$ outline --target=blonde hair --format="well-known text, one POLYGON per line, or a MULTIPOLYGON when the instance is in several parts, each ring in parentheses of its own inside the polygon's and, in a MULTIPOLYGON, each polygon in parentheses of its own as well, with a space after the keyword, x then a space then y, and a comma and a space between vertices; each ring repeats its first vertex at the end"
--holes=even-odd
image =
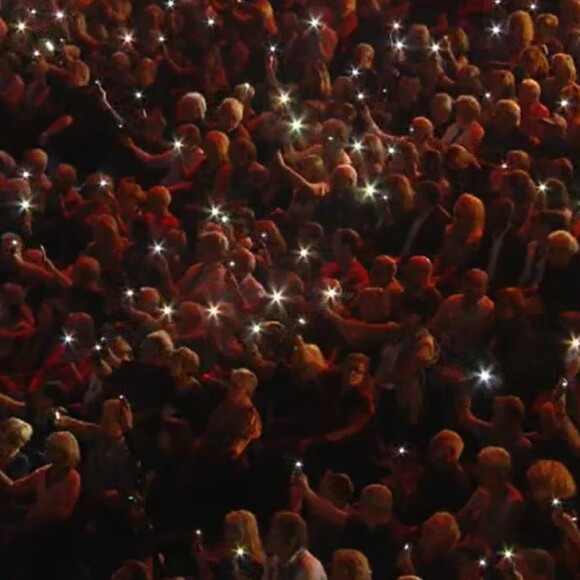
POLYGON ((463 193, 457 200, 454 206, 453 213, 453 225, 460 219, 464 220, 469 223, 471 233, 479 232, 483 230, 485 218, 485 209, 481 200, 473 195, 468 193, 463 193))
POLYGON ((528 45, 531 43, 534 37, 534 23, 531 16, 527 11, 519 10, 509 15, 507 24, 508 26, 508 34, 512 35, 517 31, 519 32, 522 43, 528 45))
POLYGON ((552 56, 551 63, 552 71, 554 71, 555 67, 559 65, 563 65, 568 72, 567 79, 567 83, 574 83, 577 77, 575 64, 573 59, 570 54, 564 53, 558 53, 552 56))
POLYGON ((356 550, 346 549, 341 549, 334 552, 331 565, 340 567, 345 579, 352 580, 371 580, 372 576, 372 572, 368 560, 364 554, 356 550))
POLYGON ((366 508, 379 518, 384 517, 390 517, 392 513, 392 494, 389 488, 380 484, 372 484, 365 487, 362 491, 360 499, 360 503, 361 507, 366 508))
POLYGON ((540 460, 530 467, 527 472, 527 477, 529 484, 532 489, 541 489, 546 492, 546 495, 552 498, 564 499, 568 499, 572 497, 576 494, 576 486, 573 477, 567 468, 561 462, 550 460, 540 460))
POLYGON ((185 375, 190 376, 196 375, 198 373, 200 365, 200 360, 198 355, 191 349, 182 346, 176 349, 171 355, 171 360, 178 360, 185 375))
POLYGON ((408 210, 412 208, 414 200, 415 194, 411 181, 405 176, 401 174, 393 174, 386 177, 385 184, 387 190, 391 196, 395 198, 402 210, 408 210))
POLYGON ((437 535, 445 539, 448 545, 447 551, 451 551, 459 541, 461 534, 459 527, 455 518, 453 515, 447 512, 437 512, 426 521, 424 522, 423 526, 427 526, 437 535))
POLYGON ((219 162, 224 163, 229 161, 229 153, 230 141, 227 135, 219 131, 211 131, 206 134, 204 142, 204 149, 208 149, 211 145, 214 149, 219 162))
POLYGON ((225 517, 225 524, 228 526, 236 527, 240 534, 240 543, 250 554, 252 558, 262 563, 267 561, 260 537, 258 525, 256 518, 252 513, 246 510, 230 511, 225 517))
POLYGON ((435 450, 435 449, 444 444, 448 443, 453 446, 458 460, 464 449, 464 443, 462 439, 455 431, 444 429, 432 437, 429 443, 429 453, 432 454, 435 450))
POLYGON ((478 454, 478 466, 483 469, 491 471, 505 478, 508 476, 511 469, 511 456, 504 448, 489 446, 481 450, 478 454))
POLYGON ((569 253, 571 255, 577 254, 579 251, 579 244, 575 237, 566 230, 558 230, 551 233, 548 238, 550 245, 566 245, 569 253))
POLYGON ((70 468, 74 468, 80 461, 80 449, 77 440, 72 433, 65 431, 59 431, 49 435, 46 441, 46 446, 52 445, 58 449, 64 457, 64 464, 70 468))
POLYGON ((33 429, 31 425, 15 417, 12 417, 5 420, 0 423, 0 435, 13 449, 20 450, 31 438, 33 433, 33 429))
POLYGON ((461 95, 456 102, 456 111, 461 107, 468 115, 471 121, 478 119, 481 113, 481 108, 480 104, 475 97, 468 95, 461 95))

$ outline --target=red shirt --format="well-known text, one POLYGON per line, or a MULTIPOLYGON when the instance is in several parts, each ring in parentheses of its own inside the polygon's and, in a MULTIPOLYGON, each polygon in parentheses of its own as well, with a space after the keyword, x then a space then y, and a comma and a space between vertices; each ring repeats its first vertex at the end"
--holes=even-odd
POLYGON ((341 271, 338 262, 327 262, 322 268, 321 275, 326 278, 333 278, 339 280, 343 289, 346 293, 353 294, 369 285, 369 277, 366 270, 359 261, 355 259, 351 264, 347 271, 341 271))
POLYGON ((541 120, 545 118, 549 117, 550 113, 548 108, 539 102, 535 102, 529 107, 521 110, 521 121, 520 128, 529 138, 541 139, 541 120))
POLYGON ((156 239, 160 239, 165 237, 172 230, 180 228, 180 221, 172 214, 168 212, 159 218, 151 213, 146 213, 146 219, 150 229, 151 235, 156 239))

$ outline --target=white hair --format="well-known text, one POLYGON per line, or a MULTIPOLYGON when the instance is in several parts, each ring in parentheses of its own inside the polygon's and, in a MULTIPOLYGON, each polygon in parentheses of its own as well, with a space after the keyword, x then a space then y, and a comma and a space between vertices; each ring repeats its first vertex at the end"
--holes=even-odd
POLYGON ((201 93, 197 92, 186 93, 180 100, 180 104, 184 104, 189 102, 193 103, 195 102, 198 106, 200 110, 202 118, 205 118, 207 111, 207 103, 205 97, 201 93))
POLYGON ((507 476, 511 469, 511 457, 508 451, 501 447, 488 446, 481 450, 478 455, 478 465, 484 469, 496 472, 505 476, 507 476))
POLYGON ((15 449, 20 450, 31 438, 33 433, 33 429, 31 425, 20 419, 15 417, 11 417, 0 423, 0 432, 4 440, 15 449))
POLYGON ((256 376, 253 372, 248 369, 244 368, 239 368, 231 371, 231 376, 230 374, 231 381, 234 387, 239 390, 244 390, 251 395, 255 390, 258 384, 258 380, 256 376))
POLYGON ((73 469, 80 461, 80 449, 77 440, 72 433, 65 431, 58 431, 60 432, 55 432, 48 436, 46 442, 47 448, 49 445, 53 445, 63 454, 65 465, 73 469))

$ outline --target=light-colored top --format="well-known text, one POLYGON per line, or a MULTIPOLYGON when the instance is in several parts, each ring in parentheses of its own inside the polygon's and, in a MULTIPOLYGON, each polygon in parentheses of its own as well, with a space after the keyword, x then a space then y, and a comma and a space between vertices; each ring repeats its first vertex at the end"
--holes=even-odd
POLYGON ((486 270, 488 275, 489 281, 493 279, 495 275, 497 267, 497 263, 499 255, 502 245, 507 229, 506 228, 500 235, 493 238, 489 261, 486 270))
POLYGON ((24 495, 32 492, 36 493, 36 501, 30 508, 25 519, 47 523, 63 521, 69 518, 79 497, 81 486, 81 479, 79 473, 74 469, 69 472, 65 478, 50 487, 46 486, 46 478, 51 465, 47 465, 35 471, 29 475, 14 482, 13 492, 20 495, 24 495))
POLYGON ((483 127, 476 121, 472 121, 469 125, 461 127, 457 122, 449 126, 442 138, 441 141, 445 146, 449 146, 455 144, 462 146, 470 152, 476 154, 485 133, 483 127))
POLYGON ((265 568, 262 580, 326 580, 327 578, 325 570, 320 561, 316 558, 306 549, 300 549, 292 556, 286 565, 281 566, 277 558, 275 557, 269 559, 265 568))

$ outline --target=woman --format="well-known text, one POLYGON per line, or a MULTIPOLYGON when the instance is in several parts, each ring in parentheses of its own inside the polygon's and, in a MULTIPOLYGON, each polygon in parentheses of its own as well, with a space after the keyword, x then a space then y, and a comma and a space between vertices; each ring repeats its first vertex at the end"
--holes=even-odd
POLYGON ((332 557, 331 572, 330 576, 331 580, 371 580, 372 576, 372 572, 368 560, 365 555, 358 551, 354 550, 337 550, 332 557))
POLYGON ((455 204, 453 212, 453 221, 446 229, 441 248, 435 260, 434 271, 438 278, 438 285, 451 289, 457 281, 458 277, 467 266, 478 248, 483 234, 485 211, 482 201, 471 194, 463 193, 455 204))
POLYGON ((542 85, 542 101, 549 109, 553 110, 558 104, 563 89, 576 82, 577 73, 573 59, 569 54, 563 53, 558 53, 553 56, 550 63, 551 75, 546 78, 542 85))
POLYGON ((461 145, 472 154, 476 155, 479 149, 480 144, 484 134, 484 130, 479 122, 479 118, 481 114, 481 106, 475 97, 463 95, 456 100, 455 121, 446 131, 442 139, 442 144, 446 147, 454 143, 461 145))
POLYGON ((30 472, 30 463, 27 456, 20 451, 27 444, 31 437, 33 432, 32 427, 27 423, 15 417, 12 417, 0 423, 0 469, 11 479, 16 480, 25 476, 30 472))
POLYGON ((24 478, 13 480, 0 470, 0 488, 7 490, 12 497, 24 496, 31 493, 35 493, 35 501, 27 510, 25 520, 28 525, 35 526, 66 521, 71 515, 80 494, 81 484, 81 478, 75 468, 80 460, 80 450, 76 439, 72 434, 65 432, 58 432, 49 436, 46 442, 47 465, 37 470, 24 478))

